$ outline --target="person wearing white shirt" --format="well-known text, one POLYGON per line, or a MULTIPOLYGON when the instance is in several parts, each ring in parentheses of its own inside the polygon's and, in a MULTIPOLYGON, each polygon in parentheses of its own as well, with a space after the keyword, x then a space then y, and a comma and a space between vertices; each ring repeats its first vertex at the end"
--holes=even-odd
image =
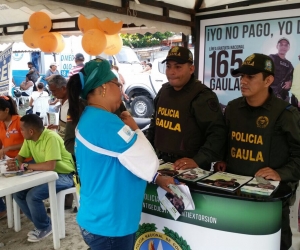
POLYGON ((31 94, 29 104, 30 108, 31 106, 31 111, 27 110, 27 112, 25 113, 29 114, 31 112, 34 105, 34 102, 40 97, 46 97, 50 95, 45 91, 44 92, 44 87, 43 83, 39 82, 41 83, 38 83, 37 87, 37 91, 33 91, 31 94))

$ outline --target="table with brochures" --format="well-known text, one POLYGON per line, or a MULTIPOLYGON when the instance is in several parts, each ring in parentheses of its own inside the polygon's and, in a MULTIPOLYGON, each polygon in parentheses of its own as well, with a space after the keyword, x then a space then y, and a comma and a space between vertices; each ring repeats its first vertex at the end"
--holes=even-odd
POLYGON ((239 189, 233 192, 225 191, 209 187, 203 187, 191 182, 186 182, 190 189, 195 206, 195 210, 185 210, 177 220, 174 220, 167 211, 162 209, 157 194, 157 185, 148 184, 144 198, 142 215, 135 245, 135 250, 149 249, 197 249, 214 250, 218 249, 231 250, 251 250, 255 249, 274 250, 280 249, 280 236, 282 205, 282 201, 289 198, 292 192, 289 186, 281 183, 277 189, 269 196, 265 196, 243 192, 239 189))

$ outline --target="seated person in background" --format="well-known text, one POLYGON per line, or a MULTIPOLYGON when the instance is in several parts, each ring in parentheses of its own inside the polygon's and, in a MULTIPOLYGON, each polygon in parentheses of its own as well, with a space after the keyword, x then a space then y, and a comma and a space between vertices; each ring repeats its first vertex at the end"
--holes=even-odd
MULTIPOLYGON (((17 156, 20 149, 24 140, 24 139, 21 133, 20 122, 20 117, 17 112, 13 99, 9 96, 0 96, 0 159, 3 159, 6 155, 11 158, 13 158, 17 156)), ((4 203, 2 198, 0 196, 0 219, 6 217, 6 207, 4 203)))
POLYGON ((20 122, 20 117, 17 112, 14 102, 10 96, 0 96, 0 159, 4 159, 6 155, 11 158, 16 157, 23 143, 24 139, 21 133, 20 122))
POLYGON ((20 85, 20 89, 22 92, 22 96, 30 96, 32 92, 34 84, 30 79, 29 81, 29 76, 27 73, 25 80, 26 81, 23 81, 20 85))
POLYGON ((41 83, 38 83, 37 87, 37 91, 33 91, 30 98, 29 105, 32 108, 28 110, 27 109, 26 114, 28 114, 32 113, 32 109, 34 105, 35 100, 40 97, 45 97, 49 96, 47 92, 45 90, 44 92, 44 87, 43 83, 39 82, 41 83))
MULTIPOLYGON (((15 171, 19 169, 39 171, 53 171, 57 172, 59 177, 56 181, 56 192, 73 187, 74 185, 72 176, 74 175, 72 173, 75 169, 74 162, 70 153, 66 151, 62 138, 55 132, 44 128, 43 123, 39 116, 32 114, 21 117, 21 132, 25 139, 21 149, 16 158, 7 161, 7 171, 15 171), (36 163, 34 164, 28 164, 24 163, 24 158, 33 157, 36 163)), ((49 196, 48 184, 47 183, 25 190, 13 194, 13 198, 19 206, 28 219, 32 221, 35 227, 34 230, 28 233, 28 242, 37 242, 46 237, 52 233, 51 219, 47 215, 44 205, 43 200, 48 198, 49 196)))
POLYGON ((56 62, 54 62, 50 64, 50 69, 48 69, 45 75, 45 80, 48 81, 50 80, 51 76, 55 75, 59 75, 60 74, 58 70, 57 71, 57 66, 56 62))

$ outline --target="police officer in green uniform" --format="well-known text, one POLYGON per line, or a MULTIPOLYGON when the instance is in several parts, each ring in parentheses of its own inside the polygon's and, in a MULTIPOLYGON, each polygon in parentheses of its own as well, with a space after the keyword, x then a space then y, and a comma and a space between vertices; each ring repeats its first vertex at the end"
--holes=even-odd
POLYGON ((215 93, 195 78, 194 73, 193 56, 190 50, 183 47, 176 46, 169 50, 167 57, 162 63, 166 63, 166 75, 169 82, 163 84, 154 101, 154 113, 146 136, 157 152, 158 156, 166 162, 174 162, 174 169, 183 169, 200 167, 207 170, 210 169, 212 162, 222 159, 224 149, 226 140, 226 127, 217 97, 215 93))
MULTIPOLYGON (((282 99, 276 98, 270 85, 273 83, 275 68, 273 60, 269 56, 254 53, 246 58, 241 67, 232 72, 233 75, 240 75, 240 84, 242 97, 236 99, 229 102, 225 112, 225 118, 228 129, 228 146, 226 162, 219 162, 215 164, 215 170, 222 171, 226 171, 231 173, 249 176, 260 176, 272 180, 288 183, 295 192, 300 178, 300 116, 298 110, 282 99)), ((281 250, 288 250, 292 244, 292 235, 289 223, 289 208, 291 200, 283 202, 281 234, 281 250)))

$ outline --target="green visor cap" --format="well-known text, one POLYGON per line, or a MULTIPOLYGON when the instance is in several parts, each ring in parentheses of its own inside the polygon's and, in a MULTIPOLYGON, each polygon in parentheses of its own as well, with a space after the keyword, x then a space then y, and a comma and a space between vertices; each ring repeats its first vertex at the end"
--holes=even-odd
POLYGON ((99 58, 95 58, 97 59, 92 60, 85 64, 84 69, 85 75, 83 75, 83 80, 81 77, 81 83, 83 87, 81 94, 81 99, 82 97, 85 101, 86 100, 87 96, 87 94, 92 90, 116 78, 116 75, 111 71, 111 67, 110 63, 106 60, 103 60, 99 58))

